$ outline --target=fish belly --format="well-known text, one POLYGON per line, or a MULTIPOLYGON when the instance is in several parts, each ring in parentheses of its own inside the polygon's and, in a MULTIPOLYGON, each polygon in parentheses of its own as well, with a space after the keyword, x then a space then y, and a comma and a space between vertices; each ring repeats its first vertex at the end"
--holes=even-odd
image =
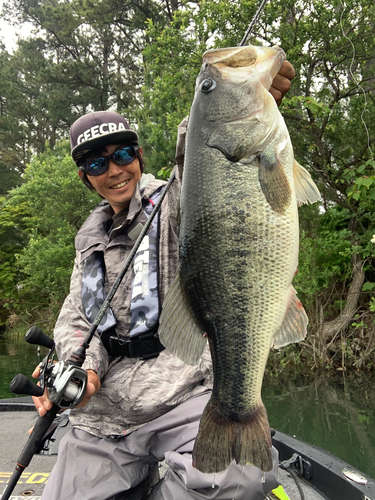
POLYGON ((186 165, 183 191, 181 195, 180 272, 181 283, 197 321, 208 336, 213 361, 214 379, 213 395, 203 415, 194 453, 194 465, 203 472, 215 472, 227 468, 233 459, 242 465, 252 464, 269 471, 272 467, 270 432, 266 412, 261 399, 261 385, 271 343, 284 318, 291 289, 291 282, 297 265, 298 243, 298 215, 295 201, 283 214, 274 212, 268 204, 260 187, 256 157, 244 162, 233 163, 221 157, 213 150, 201 155, 197 168, 192 168, 193 163, 186 165), (216 442, 217 450, 211 461, 207 457, 206 441, 210 441, 209 449, 216 442))

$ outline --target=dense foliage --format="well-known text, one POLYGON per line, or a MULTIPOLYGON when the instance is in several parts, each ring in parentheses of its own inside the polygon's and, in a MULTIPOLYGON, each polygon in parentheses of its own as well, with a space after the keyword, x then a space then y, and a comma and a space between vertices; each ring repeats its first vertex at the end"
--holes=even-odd
POLYGON ((2 284, 1 294, 3 314, 4 319, 11 314, 26 309, 34 320, 39 310, 43 311, 44 317, 49 319, 49 307, 52 306, 52 314, 56 314, 56 309, 67 292, 69 285, 72 263, 75 256, 74 245, 75 234, 90 211, 96 206, 100 199, 98 195, 87 190, 79 180, 76 167, 69 154, 69 146, 67 140, 57 143, 52 151, 48 146, 45 151, 36 156, 25 169, 21 186, 13 189, 8 199, 4 199, 0 211, 0 236, 4 253, 0 261, 0 277, 2 284))
MULTIPOLYGON (((238 45, 258 6, 254 0, 202 0, 198 3, 154 0, 104 0, 98 3, 87 0, 57 1, 9 0, 2 14, 21 26, 27 21, 34 26, 34 33, 26 40, 20 39, 16 50, 11 54, 0 48, 0 195, 2 203, 0 221, 0 323, 23 315, 26 303, 59 304, 66 293, 73 254, 72 245, 75 232, 96 201, 77 181, 74 167, 67 156, 68 146, 58 140, 67 137, 70 124, 85 111, 111 108, 123 113, 139 131, 150 172, 165 176, 173 165, 177 125, 188 114, 203 53, 208 48, 238 45)), ((375 7, 372 0, 336 0, 330 3, 314 0, 276 0, 267 4, 249 41, 254 44, 280 44, 296 70, 296 77, 281 109, 287 123, 298 161, 308 168, 322 193, 322 203, 300 208, 301 244, 299 272, 294 282, 310 318, 309 338, 297 351, 298 356, 330 365, 371 367, 375 345, 374 315, 375 311, 375 245, 371 241, 375 232, 375 168, 374 151, 375 129, 374 75, 375 61, 375 7)))

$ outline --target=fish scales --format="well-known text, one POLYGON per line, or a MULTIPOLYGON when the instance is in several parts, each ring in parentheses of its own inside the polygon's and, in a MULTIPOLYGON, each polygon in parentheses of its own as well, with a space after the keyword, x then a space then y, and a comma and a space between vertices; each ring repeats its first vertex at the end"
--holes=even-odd
MULTIPOLYGON (((212 396, 216 406, 232 420, 240 422, 251 420, 262 403, 260 399, 261 384, 271 342, 270 332, 276 329, 270 322, 280 324, 284 316, 290 284, 297 265, 295 257, 291 267, 287 254, 292 255, 293 246, 298 244, 298 232, 292 219, 296 219, 296 214, 276 217, 264 202, 264 196, 260 189, 252 189, 258 176, 258 167, 255 158, 240 171, 238 163, 232 173, 232 162, 216 160, 217 172, 213 183, 209 168, 204 170, 206 179, 192 175, 191 180, 196 189, 189 189, 189 174, 187 174, 187 193, 192 193, 186 201, 186 205, 194 208, 196 215, 189 214, 187 226, 181 229, 192 236, 184 238, 181 248, 181 281, 187 292, 191 306, 204 330, 208 332, 214 368, 214 387, 212 396), (239 197, 232 182, 225 182, 226 177, 233 177, 242 186, 247 186, 252 195, 239 197), (288 244, 285 253, 278 252, 280 237, 288 244), (222 207, 217 203, 221 192, 224 196, 222 207), (285 304, 285 308, 274 308, 281 302, 285 304), (207 195, 207 184, 211 188, 207 195)), ((210 155, 214 157, 206 165, 212 165, 216 155, 210 155)))
MULTIPOLYGON (((222 49, 207 52, 204 57, 204 64, 197 80, 196 92, 189 119, 180 207, 181 212, 179 273, 168 295, 161 318, 160 338, 165 345, 187 362, 192 362, 195 338, 207 334, 213 363, 214 383, 212 396, 203 413, 193 453, 193 465, 203 472, 216 472, 226 469, 232 460, 242 465, 252 464, 266 471, 272 468, 270 431, 266 411, 261 399, 261 387, 270 346, 299 340, 305 336, 307 319, 291 285, 297 267, 298 251, 298 218, 294 171, 293 153, 287 130, 272 98, 267 91, 285 56, 279 48, 247 47, 243 49, 222 49), (182 331, 174 330, 170 304, 183 301, 187 323, 189 318, 192 325, 188 336, 182 331), (274 341, 281 329, 282 341, 274 341), (241 65, 235 57, 241 53, 241 65)), ((201 342, 194 359, 203 348, 201 342)))

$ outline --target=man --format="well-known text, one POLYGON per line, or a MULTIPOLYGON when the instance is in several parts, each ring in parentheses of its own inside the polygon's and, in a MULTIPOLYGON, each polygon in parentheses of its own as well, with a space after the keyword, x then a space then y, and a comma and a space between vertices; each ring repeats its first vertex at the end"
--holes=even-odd
MULTIPOLYGON (((124 278, 90 345, 84 367, 89 375, 85 396, 79 408, 73 410, 70 417, 73 427, 60 443, 58 461, 43 493, 44 500, 104 500, 128 498, 146 498, 150 473, 164 458, 169 467, 164 479, 158 483, 147 498, 154 499, 262 499, 276 485, 277 453, 273 450, 273 471, 264 475, 259 469, 251 466, 241 467, 232 463, 228 470, 215 474, 203 474, 192 467, 191 456, 201 414, 209 398, 212 381, 211 358, 207 347, 197 366, 187 365, 163 348, 157 337, 158 320, 165 296, 173 280, 178 263, 177 204, 181 179, 178 171, 148 234, 134 257, 133 268, 124 278)), ((123 117, 113 112, 102 111, 88 114, 78 119, 71 127, 72 156, 79 168, 79 176, 88 188, 97 192, 104 199, 87 219, 77 234, 76 243, 77 254, 71 281, 71 289, 58 318, 54 334, 59 359, 67 359, 80 344, 123 265, 166 183, 144 173, 144 164, 137 134, 131 130, 123 117)), ((270 90, 276 101, 280 102, 289 87, 295 70, 285 61, 270 90)), ((42 417, 52 405, 46 397, 33 399, 42 417)))

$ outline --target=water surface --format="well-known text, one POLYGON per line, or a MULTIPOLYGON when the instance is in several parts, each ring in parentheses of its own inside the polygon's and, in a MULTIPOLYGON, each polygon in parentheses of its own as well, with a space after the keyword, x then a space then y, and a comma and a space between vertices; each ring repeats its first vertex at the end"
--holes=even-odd
MULTIPOLYGON (((31 375, 38 363, 37 346, 28 344, 24 339, 24 335, 20 335, 19 337, 14 337, 0 336, 0 399, 15 397, 18 397, 9 390, 9 385, 16 374, 21 373, 25 374, 31 381, 38 382, 32 378, 31 375)), ((40 350, 40 354, 42 358, 48 353, 47 349, 42 347, 40 350)))
POLYGON ((375 393, 374 389, 375 377, 356 373, 349 376, 343 373, 340 375, 316 374, 307 378, 289 379, 283 376, 273 380, 265 380, 263 386, 263 399, 268 412, 270 425, 278 430, 325 449, 371 476, 375 479, 375 393))

